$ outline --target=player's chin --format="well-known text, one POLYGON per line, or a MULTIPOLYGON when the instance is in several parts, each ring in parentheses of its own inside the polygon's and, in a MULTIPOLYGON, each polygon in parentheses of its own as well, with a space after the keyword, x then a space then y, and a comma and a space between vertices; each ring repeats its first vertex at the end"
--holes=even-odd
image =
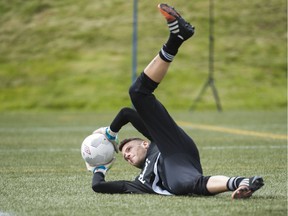
POLYGON ((134 166, 137 167, 138 167, 137 159, 136 161, 135 158, 131 158, 133 159, 129 160, 129 163, 134 166))
POLYGON ((135 161, 132 165, 138 168, 142 169, 143 165, 144 164, 138 161, 136 163, 135 161))
POLYGON ((128 163, 134 166, 134 161, 131 159, 126 160, 128 161, 128 163))

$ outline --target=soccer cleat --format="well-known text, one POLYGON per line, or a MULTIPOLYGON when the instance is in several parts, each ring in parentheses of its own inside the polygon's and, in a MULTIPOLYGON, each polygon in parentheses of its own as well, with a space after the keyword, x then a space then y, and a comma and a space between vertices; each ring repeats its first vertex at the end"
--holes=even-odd
POLYGON ((166 4, 162 4, 162 3, 158 5, 159 12, 160 11, 167 21, 169 29, 171 33, 176 35, 184 41, 191 37, 194 33, 194 31, 195 27, 190 24, 191 23, 186 22, 176 10, 172 7, 166 4))
POLYGON ((255 192, 263 186, 264 184, 263 178, 258 176, 254 176, 254 177, 249 178, 249 184, 247 185, 241 185, 234 191, 232 195, 232 199, 243 199, 251 197, 254 192, 255 192))
POLYGON ((177 20, 175 19, 181 17, 181 16, 174 8, 169 6, 169 5, 161 3, 161 4, 158 5, 158 7, 163 16, 166 18, 167 22, 171 22, 177 20))

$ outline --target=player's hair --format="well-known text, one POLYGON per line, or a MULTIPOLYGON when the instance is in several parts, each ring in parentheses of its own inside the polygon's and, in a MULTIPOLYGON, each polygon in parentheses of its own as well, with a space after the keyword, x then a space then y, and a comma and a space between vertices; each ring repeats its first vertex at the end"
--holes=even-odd
POLYGON ((134 140, 145 141, 143 139, 139 138, 127 138, 123 140, 122 140, 119 145, 119 151, 122 151, 123 146, 127 143, 134 140))

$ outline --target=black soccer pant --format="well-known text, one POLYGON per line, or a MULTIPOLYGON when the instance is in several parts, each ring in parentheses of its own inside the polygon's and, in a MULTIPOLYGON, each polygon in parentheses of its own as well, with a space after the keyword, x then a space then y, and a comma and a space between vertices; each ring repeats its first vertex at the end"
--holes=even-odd
POLYGON ((165 108, 156 98, 153 94, 153 91, 157 88, 158 84, 152 80, 143 72, 137 79, 130 88, 129 92, 133 105, 145 124, 149 133, 159 149, 163 158, 164 165, 163 170, 166 178, 161 180, 169 187, 169 191, 174 194, 180 195, 194 193, 192 194, 210 195, 206 187, 207 182, 209 178, 202 175, 202 169, 198 150, 194 142, 175 122, 165 108))

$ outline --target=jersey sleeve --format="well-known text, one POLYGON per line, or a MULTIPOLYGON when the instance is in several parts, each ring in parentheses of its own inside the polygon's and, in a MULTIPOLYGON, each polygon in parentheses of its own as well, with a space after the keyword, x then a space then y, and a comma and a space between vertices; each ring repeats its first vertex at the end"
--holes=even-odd
POLYGON ((127 181, 123 180, 115 181, 111 181, 105 182, 105 177, 102 173, 98 172, 93 175, 92 184, 92 190, 98 193, 106 193, 113 194, 117 193, 121 194, 128 193, 134 193, 138 194, 145 193, 153 193, 153 192, 137 181, 127 181))
POLYGON ((135 110, 131 108, 126 107, 121 109, 112 122, 110 126, 110 129, 115 132, 119 132, 122 127, 128 123, 131 123, 134 127, 136 129, 149 140, 152 141, 152 138, 150 134, 143 121, 139 115, 135 110))

